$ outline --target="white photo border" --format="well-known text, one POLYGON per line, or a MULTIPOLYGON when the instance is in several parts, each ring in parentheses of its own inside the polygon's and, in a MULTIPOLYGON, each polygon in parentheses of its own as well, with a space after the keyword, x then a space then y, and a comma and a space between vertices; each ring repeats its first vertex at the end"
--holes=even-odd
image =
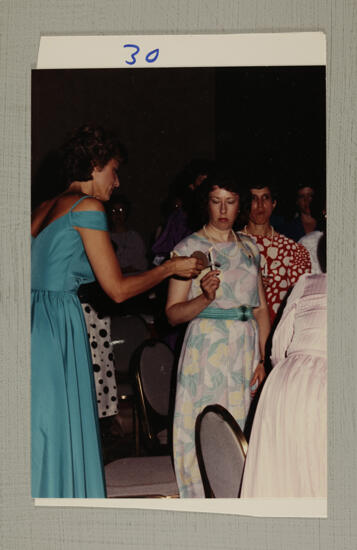
MULTIPOLYGON (((322 32, 295 32, 288 33, 210 34, 164 35, 46 36, 41 37, 36 69, 67 69, 196 67, 293 66, 326 66, 326 35, 322 32)), ((35 506, 54 507, 86 507, 150 509, 242 515, 260 517, 290 517, 327 518, 327 498, 235 499, 129 499, 49 499, 34 499, 35 506)))

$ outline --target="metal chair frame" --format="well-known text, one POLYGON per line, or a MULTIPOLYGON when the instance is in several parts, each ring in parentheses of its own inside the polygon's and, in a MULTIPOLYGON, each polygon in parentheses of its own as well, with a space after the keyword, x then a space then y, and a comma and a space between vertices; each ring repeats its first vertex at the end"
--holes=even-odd
MULTIPOLYGON (((118 395, 118 402, 125 400, 131 405, 132 409, 133 434, 135 449, 135 456, 140 456, 139 423, 137 404, 135 397, 135 391, 133 387, 133 381, 130 370, 130 360, 129 363, 129 367, 126 373, 121 372, 119 366, 120 358, 118 362, 118 355, 116 347, 125 344, 126 340, 122 338, 117 339, 112 339, 115 369, 115 373, 118 389, 121 383, 126 383, 133 388, 131 393, 120 395, 118 395)), ((146 327, 146 324, 143 318, 139 315, 117 315, 117 317, 123 318, 128 317, 140 320, 141 324, 146 327)), ((149 338, 140 342, 139 347, 142 343, 147 341, 149 338)), ((136 350, 134 349, 131 357, 134 355, 136 350)), ((149 335, 149 328, 148 333, 149 335)))
POLYGON ((159 343, 164 345, 170 349, 164 342, 155 339, 151 339, 143 342, 135 352, 132 358, 132 368, 134 372, 136 387, 136 391, 138 400, 139 418, 141 417, 143 433, 146 439, 146 445, 150 451, 155 451, 155 454, 169 454, 169 445, 162 445, 158 440, 152 425, 154 423, 150 420, 150 416, 155 416, 158 420, 158 422, 162 422, 163 426, 169 428, 168 423, 169 425, 168 419, 170 414, 169 411, 167 417, 160 414, 150 407, 150 403, 145 394, 141 373, 141 367, 140 363, 141 355, 145 347, 159 343))
MULTIPOLYGON (((203 456, 200 437, 201 425, 206 414, 212 412, 219 416, 228 424, 235 436, 244 456, 246 456, 248 448, 248 444, 242 431, 237 422, 227 409, 218 404, 215 404, 206 406, 196 419, 195 428, 195 438, 196 454, 206 498, 216 498, 208 478, 203 456)), ((239 497, 240 491, 239 487, 237 498, 239 497)))

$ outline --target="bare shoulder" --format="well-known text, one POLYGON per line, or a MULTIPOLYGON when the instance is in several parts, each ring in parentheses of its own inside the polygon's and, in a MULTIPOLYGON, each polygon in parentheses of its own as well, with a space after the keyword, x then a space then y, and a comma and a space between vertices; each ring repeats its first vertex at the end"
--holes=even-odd
POLYGON ((46 216, 53 206, 56 200, 57 199, 51 199, 45 201, 40 204, 32 211, 31 216, 32 220, 37 219, 35 218, 46 216))
POLYGON ((55 199, 51 199, 43 202, 34 209, 31 214, 31 235, 35 237, 39 233, 46 223, 46 221, 49 217, 55 203, 55 199))
POLYGON ((89 196, 84 198, 82 194, 77 196, 79 197, 72 201, 72 205, 83 197, 83 201, 82 199, 73 209, 74 212, 85 211, 98 211, 105 212, 105 209, 103 203, 99 200, 93 197, 89 197, 89 196))

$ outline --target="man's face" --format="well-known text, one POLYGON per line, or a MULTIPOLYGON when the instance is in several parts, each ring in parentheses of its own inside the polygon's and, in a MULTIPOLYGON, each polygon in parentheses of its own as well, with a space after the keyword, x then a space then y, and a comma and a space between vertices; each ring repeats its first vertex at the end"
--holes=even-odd
POLYGON ((252 188, 250 189, 251 197, 251 205, 249 217, 249 220, 253 223, 257 225, 264 225, 269 222, 271 216, 274 209, 276 205, 276 200, 272 201, 271 193, 269 187, 265 187, 261 189, 252 188))

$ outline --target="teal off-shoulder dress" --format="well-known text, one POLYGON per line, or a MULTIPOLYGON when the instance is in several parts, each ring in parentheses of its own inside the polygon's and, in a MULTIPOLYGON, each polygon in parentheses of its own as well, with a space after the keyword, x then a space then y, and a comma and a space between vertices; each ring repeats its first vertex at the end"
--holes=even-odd
POLYGON ((74 227, 82 227, 103 231, 108 231, 105 213, 98 211, 72 211, 84 197, 75 203, 68 213, 50 223, 32 241, 32 282, 31 321, 32 326, 31 345, 31 448, 32 494, 33 498, 100 498, 106 496, 95 390, 91 357, 87 332, 82 310, 77 294, 80 285, 95 280, 79 233, 74 227))

